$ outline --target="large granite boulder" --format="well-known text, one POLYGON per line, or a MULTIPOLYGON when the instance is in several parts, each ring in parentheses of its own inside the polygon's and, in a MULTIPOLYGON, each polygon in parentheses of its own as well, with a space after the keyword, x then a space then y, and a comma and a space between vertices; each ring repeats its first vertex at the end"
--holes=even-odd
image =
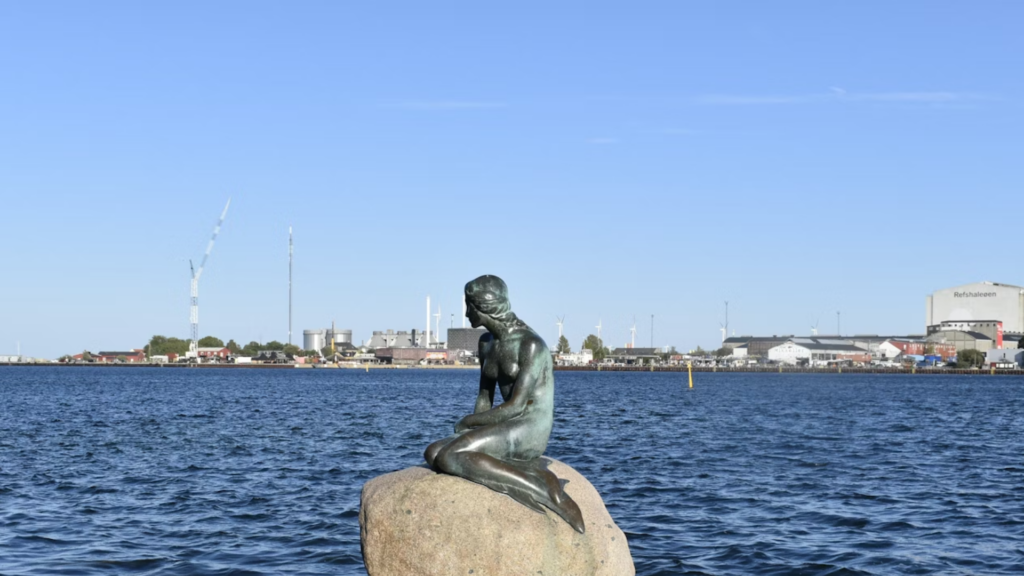
POLYGON ((369 576, 445 576, 462 575, 485 576, 634 576, 635 570, 625 536, 610 517, 598 492, 582 475, 563 463, 551 459, 549 469, 561 479, 568 480, 565 490, 581 508, 586 526, 586 534, 579 534, 553 512, 538 513, 504 495, 462 478, 436 473, 425 467, 414 467, 373 478, 362 489, 360 514, 361 542, 365 565, 369 576))

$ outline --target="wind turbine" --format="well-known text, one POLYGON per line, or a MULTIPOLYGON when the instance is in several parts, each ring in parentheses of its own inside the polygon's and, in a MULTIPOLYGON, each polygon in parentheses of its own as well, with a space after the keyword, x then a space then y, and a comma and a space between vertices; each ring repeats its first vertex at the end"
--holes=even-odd
POLYGON ((557 321, 556 324, 558 327, 558 331, 559 341, 561 340, 563 333, 564 314, 560 319, 557 315, 556 318, 557 321))
POLYGON ((598 332, 597 336, 599 341, 601 341, 602 322, 599 318, 599 323, 596 327, 598 332))
POLYGON ((634 348, 635 346, 636 326, 635 317, 634 315, 632 328, 630 329, 631 335, 631 341, 630 348, 634 348))
POLYGON ((812 336, 817 336, 818 334, 818 329, 817 327, 820 320, 820 317, 811 328, 812 336))
POLYGON ((194 358, 198 357, 198 283, 227 213, 231 200, 229 198, 215 227, 211 238, 209 242, 198 270, 194 268, 191 260, 189 261, 192 274, 191 281, 191 300, 190 311, 191 339, 189 351, 187 357, 194 358))

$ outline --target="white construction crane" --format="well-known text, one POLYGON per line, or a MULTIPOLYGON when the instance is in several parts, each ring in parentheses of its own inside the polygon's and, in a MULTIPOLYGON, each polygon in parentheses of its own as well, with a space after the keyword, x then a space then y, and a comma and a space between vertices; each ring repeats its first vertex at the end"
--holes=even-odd
POLYGON ((230 205, 231 199, 229 198, 215 227, 211 238, 208 244, 198 270, 194 268, 191 260, 189 261, 192 274, 191 281, 191 299, 190 312, 191 338, 188 355, 185 355, 189 358, 198 358, 198 284, 206 263, 209 257, 216 239, 223 223, 230 205))

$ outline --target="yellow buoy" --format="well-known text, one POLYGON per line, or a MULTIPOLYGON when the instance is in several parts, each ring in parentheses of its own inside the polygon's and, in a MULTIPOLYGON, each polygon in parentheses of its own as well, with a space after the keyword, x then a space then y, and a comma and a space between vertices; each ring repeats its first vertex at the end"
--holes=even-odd
POLYGON ((688 370, 689 388, 692 389, 693 387, 692 366, 692 362, 687 362, 688 370))

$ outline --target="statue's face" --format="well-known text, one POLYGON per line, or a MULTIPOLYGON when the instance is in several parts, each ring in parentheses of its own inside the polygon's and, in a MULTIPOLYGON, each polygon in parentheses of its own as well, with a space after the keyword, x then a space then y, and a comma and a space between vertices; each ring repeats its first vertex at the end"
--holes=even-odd
POLYGON ((467 298, 466 303, 466 318, 470 321, 470 325, 474 328, 478 328, 482 325, 482 321, 479 312, 472 303, 467 298))

